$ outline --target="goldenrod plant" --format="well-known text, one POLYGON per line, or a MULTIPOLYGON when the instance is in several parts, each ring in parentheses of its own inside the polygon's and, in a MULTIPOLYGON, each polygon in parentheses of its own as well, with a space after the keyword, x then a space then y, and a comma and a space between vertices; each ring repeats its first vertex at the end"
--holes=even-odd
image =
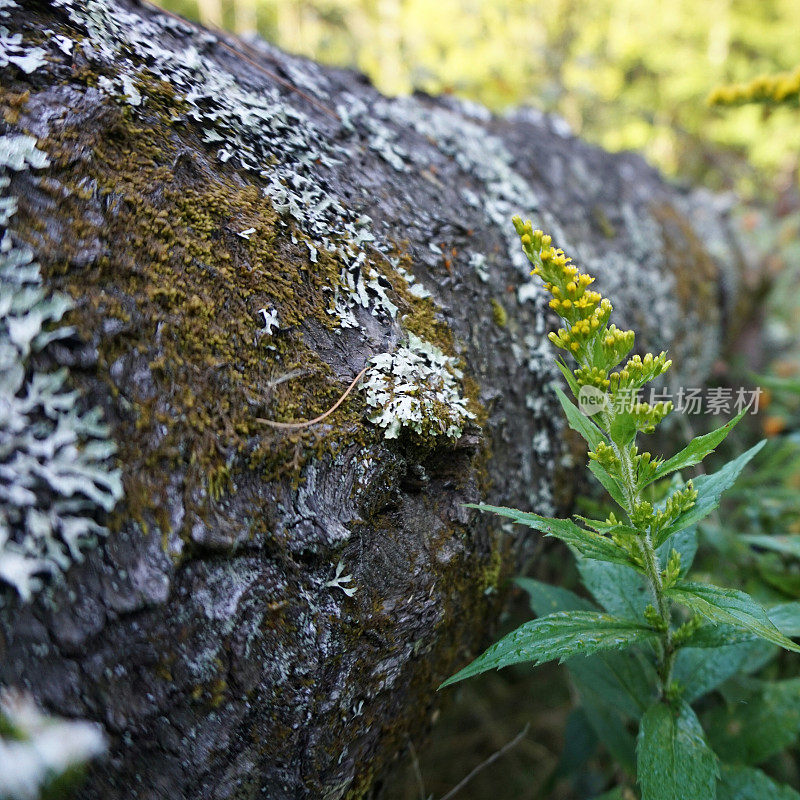
POLYGON ((800 695, 798 681, 760 682, 754 678, 748 683, 750 720, 737 727, 727 726, 723 708, 705 727, 691 704, 739 674, 752 674, 781 648, 800 653, 800 647, 785 634, 799 634, 800 603, 767 610, 745 592, 688 579, 697 544, 696 525, 719 506, 720 498, 765 443, 761 442, 713 473, 686 480, 680 474, 708 457, 746 413, 746 409, 719 429, 696 438, 671 458, 660 459, 639 448, 638 435, 651 432, 673 408, 670 402, 647 403, 640 400, 643 388, 671 367, 665 353, 632 356, 634 332, 611 325, 612 304, 591 288, 594 280, 551 244, 551 238, 515 216, 514 223, 524 251, 551 297, 550 306, 563 319, 563 327, 548 336, 555 346, 566 351, 576 363, 557 362, 578 405, 556 389, 569 425, 589 443, 589 468, 621 510, 601 519, 556 519, 514 509, 480 504, 471 507, 503 516, 565 542, 575 556, 581 577, 595 603, 564 589, 523 577, 517 581, 529 594, 536 619, 521 625, 441 685, 446 686, 490 670, 527 662, 566 661, 579 690, 586 715, 605 746, 638 785, 643 800, 722 800, 772 798, 800 799, 800 795, 753 766, 792 743, 800 724, 800 695), (797 720, 769 726, 770 709, 790 705, 797 720), (759 740, 746 739, 752 730, 759 740))
POLYGON ((714 89, 708 97, 707 104, 714 106, 732 106, 755 102, 776 105, 780 104, 797 106, 800 99, 800 66, 792 71, 770 75, 761 75, 746 83, 740 83, 720 86, 714 89))

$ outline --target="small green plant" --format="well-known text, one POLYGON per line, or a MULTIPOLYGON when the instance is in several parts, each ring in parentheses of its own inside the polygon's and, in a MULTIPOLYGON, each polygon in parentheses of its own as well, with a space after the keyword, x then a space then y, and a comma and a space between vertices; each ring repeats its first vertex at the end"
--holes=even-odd
POLYGON ((687 578, 697 547, 696 524, 719 507, 720 497, 764 445, 762 441, 715 472, 684 481, 680 473, 708 457, 742 418, 746 410, 719 429, 696 438, 673 457, 663 460, 638 449, 637 435, 651 432, 672 409, 672 404, 640 402, 641 389, 670 369, 666 353, 629 356, 634 346, 634 333, 609 324, 612 304, 590 288, 595 279, 579 270, 563 252, 551 246, 551 238, 515 216, 514 224, 525 252, 552 298, 550 304, 565 324, 548 338, 578 362, 573 370, 561 359, 558 364, 578 404, 556 389, 569 425, 589 443, 589 468, 621 510, 602 519, 553 519, 509 508, 474 505, 564 541, 576 557, 581 578, 596 604, 563 588, 524 578, 517 582, 528 591, 536 618, 509 634, 441 685, 446 686, 487 671, 525 662, 566 661, 582 697, 584 711, 612 755, 638 784, 643 800, 721 800, 800 797, 753 766, 789 745, 800 729, 800 686, 796 680, 769 683, 750 677, 780 648, 800 652, 800 647, 784 635, 797 633, 800 604, 787 604, 769 612, 746 593, 687 578), (725 706, 706 704, 705 729, 692 704, 735 676, 744 676, 738 700, 745 694, 751 719, 730 720, 725 706), (792 721, 775 710, 792 706, 792 721))

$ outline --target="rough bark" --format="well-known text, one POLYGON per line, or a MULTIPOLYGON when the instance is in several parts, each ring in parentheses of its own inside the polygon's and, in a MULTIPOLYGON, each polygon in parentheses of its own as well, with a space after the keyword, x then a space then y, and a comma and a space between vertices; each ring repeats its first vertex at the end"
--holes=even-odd
MULTIPOLYGON (((50 533, 65 556, 55 575, 28 584, 29 600, 7 586, 0 614, 0 682, 26 688, 53 713, 101 721, 111 741, 110 756, 92 767, 82 798, 335 798, 365 796, 393 756, 428 724, 438 684, 481 646, 499 610, 502 580, 534 552, 534 538, 504 531, 461 505, 481 499, 546 512, 566 506, 575 481, 551 384, 556 374, 546 333, 553 322, 515 244, 510 215, 529 217, 582 265, 617 306, 617 323, 637 329, 639 349, 670 349, 681 384, 700 384, 725 338, 726 314, 737 299, 738 255, 723 214, 710 200, 672 188, 634 154, 611 155, 575 139, 560 122, 527 109, 501 119, 453 98, 386 99, 358 75, 288 56, 262 41, 231 42, 132 2, 20 3, 4 12, 3 135, 29 134, 49 163, 6 169, 18 208, 7 222, 15 248, 32 247, 45 289, 71 297, 74 334, 48 343, 24 361, 26 381, 64 365, 80 411, 101 407, 122 477, 123 497, 107 517, 100 504, 79 512, 107 529, 94 546, 84 536, 72 550, 50 533), (372 407, 363 388, 354 391, 336 413, 309 429, 283 431, 258 420, 308 420, 329 408, 372 357, 391 353, 423 391, 439 385, 431 406, 389 438, 405 411, 372 407), (409 332, 439 351, 415 349, 409 332)), ((9 541, 21 547, 29 534, 19 527, 9 541)))

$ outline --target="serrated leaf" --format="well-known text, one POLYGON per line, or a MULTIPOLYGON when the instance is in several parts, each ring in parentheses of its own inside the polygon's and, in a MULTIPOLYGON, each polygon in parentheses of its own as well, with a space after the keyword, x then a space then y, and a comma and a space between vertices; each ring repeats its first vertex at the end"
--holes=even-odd
POLYGON ((513 664, 530 662, 535 665, 551 660, 563 661, 577 655, 588 655, 601 650, 624 648, 634 643, 653 640, 657 635, 652 629, 633 621, 621 619, 599 612, 585 611, 571 611, 556 613, 527 622, 489 648, 469 665, 445 681, 439 688, 446 686, 492 669, 499 669, 513 664))
POLYGON ((699 476, 693 480, 693 485, 699 494, 695 504, 678 517, 674 523, 660 532, 656 542, 657 546, 661 544, 671 535, 695 524, 707 516, 719 506, 721 494, 732 486, 746 465, 762 448, 767 443, 763 440, 728 463, 715 473, 699 476))
POLYGON ((588 463, 589 469, 612 498, 623 509, 627 507, 626 503, 622 490, 616 480, 595 460, 591 459, 588 463))
POLYGON ((717 447, 727 436, 730 432, 741 420, 748 411, 744 408, 737 416, 721 427, 707 434, 696 437, 685 448, 662 464, 655 472, 652 478, 646 485, 671 473, 698 464, 717 447))
POLYGON ((565 413, 569 426, 583 437, 593 450, 601 443, 607 443, 606 437, 593 421, 580 411, 569 399, 560 388, 556 387, 555 391, 565 413))
POLYGON ((518 586, 528 593, 531 609, 538 617, 561 611, 584 610, 597 610, 594 604, 587 599, 582 598, 570 591, 561 587, 555 586, 527 577, 518 577, 514 581, 518 586))
POLYGON ((779 784, 775 782, 759 769, 745 766, 722 764, 717 789, 717 800, 800 800, 800 794, 790 787, 784 784, 779 784))
POLYGON ((642 789, 642 800, 714 800, 716 792, 716 783, 719 770, 716 756, 706 743, 700 723, 689 705, 682 701, 675 710, 660 702, 653 705, 642 718, 637 745, 637 763, 638 781, 642 789))
POLYGON ((641 618, 645 608, 652 598, 644 578, 637 571, 615 564, 582 558, 577 561, 578 568, 585 585, 595 599, 610 613, 631 619, 641 618))
POLYGON ((732 625, 750 632, 761 638, 792 651, 800 652, 800 647, 781 633, 770 620, 765 610, 752 598, 742 591, 718 587, 708 584, 682 582, 666 590, 666 595, 692 610, 715 622, 732 625))
POLYGON ((741 702, 714 708, 706 716, 709 739, 716 752, 726 761, 756 765, 780 752, 795 740, 800 729, 800 678, 782 681, 762 683, 757 690, 741 698, 741 702))
POLYGON ((583 529, 568 519, 546 518, 530 512, 524 512, 516 509, 479 504, 466 504, 467 507, 483 511, 488 511, 511 519, 515 522, 522 524, 563 541, 588 558, 611 562, 627 566, 632 569, 636 568, 625 551, 608 538, 589 530, 583 529))

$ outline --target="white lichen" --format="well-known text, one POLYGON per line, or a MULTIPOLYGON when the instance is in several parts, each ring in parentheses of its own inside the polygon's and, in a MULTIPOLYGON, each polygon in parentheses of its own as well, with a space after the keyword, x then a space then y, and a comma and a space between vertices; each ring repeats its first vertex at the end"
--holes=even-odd
POLYGON ((32 698, 18 691, 6 689, 0 692, 0 796, 12 800, 37 800, 48 784, 69 770, 103 754, 108 747, 101 725, 81 720, 69 720, 47 716, 39 710, 32 698))
POLYGON ((439 349, 409 332, 407 346, 400 347, 393 353, 379 354, 371 359, 372 366, 366 374, 364 384, 368 406, 373 409, 369 420, 384 429, 384 436, 388 439, 397 438, 402 428, 407 427, 422 435, 443 435, 455 439, 461 435, 464 424, 475 416, 469 409, 466 399, 461 395, 459 381, 463 376, 457 365, 456 359, 447 356, 439 349))
MULTIPOLYGON (((21 34, 11 34, 5 26, 0 26, 0 68, 5 68, 10 64, 17 67, 27 74, 32 73, 46 63, 45 57, 46 51, 39 47, 32 47, 25 45, 21 34)), ((5 2, 5 6, 0 6, 0 17, 8 15, 6 9, 14 6, 5 2)))
POLYGON ((277 310, 273 309, 261 308, 258 313, 262 315, 264 323, 263 327, 258 332, 259 338, 265 336, 272 336, 274 330, 279 328, 279 319, 277 310))
POLYGON ((323 585, 328 588, 339 588, 347 597, 353 597, 357 591, 352 574, 344 575, 344 563, 340 560, 337 565, 334 578, 323 585))
POLYGON ((74 335, 72 328, 58 324, 72 303, 65 295, 47 293, 31 248, 18 244, 8 225, 16 210, 16 199, 9 194, 10 172, 48 166, 48 160, 32 137, 20 135, 0 136, 0 584, 13 587, 24 601, 42 586, 41 575, 65 572, 72 563, 81 559, 81 550, 107 531, 97 520, 98 513, 110 511, 123 493, 119 472, 108 465, 115 448, 98 410, 80 411, 77 392, 67 389, 67 371, 37 372, 31 368, 30 355, 43 351, 50 342, 74 335))

